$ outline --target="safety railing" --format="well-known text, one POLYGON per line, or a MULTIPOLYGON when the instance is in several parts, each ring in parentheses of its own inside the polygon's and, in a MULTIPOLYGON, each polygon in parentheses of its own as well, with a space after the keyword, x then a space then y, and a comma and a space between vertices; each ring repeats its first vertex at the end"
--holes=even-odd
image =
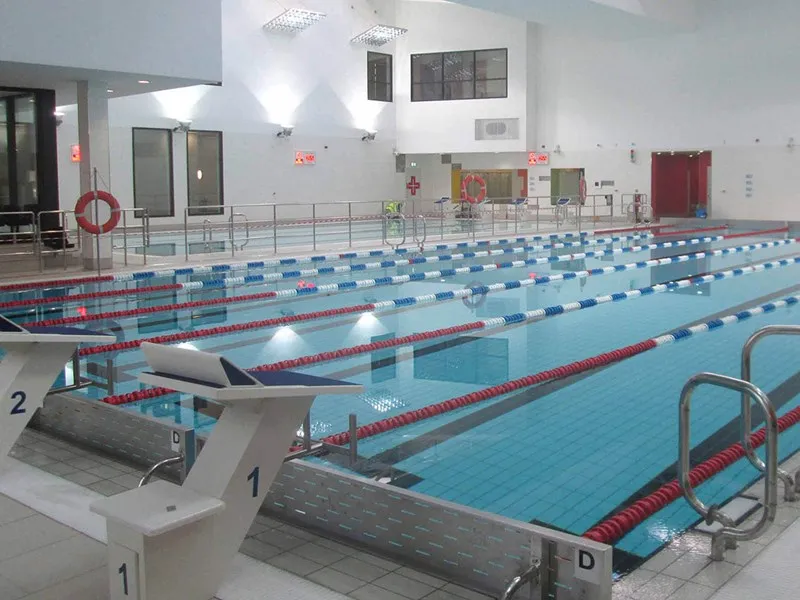
POLYGON ((405 215, 399 213, 392 215, 383 215, 383 243, 390 246, 395 250, 406 243, 407 235, 407 223, 405 215), (396 228, 394 223, 399 223, 399 232, 396 232, 398 237, 393 240, 391 236, 396 233, 391 230, 396 228))
POLYGON ((418 245, 421 251, 424 249, 424 245, 427 240, 427 225, 425 215, 415 215, 413 221, 413 233, 412 233, 414 242, 418 245), (421 223, 421 233, 419 233, 417 223, 421 223))
POLYGON ((249 221, 247 217, 244 213, 232 212, 230 218, 230 239, 232 251, 232 255, 235 256, 235 252, 238 248, 239 252, 246 247, 250 240, 250 234, 249 221), (244 226, 245 238, 243 242, 237 246, 235 238, 235 218, 237 217, 243 218, 244 226))
MULTIPOLYGON (((678 481, 684 497, 696 512, 710 525, 716 522, 721 524, 722 528, 712 534, 711 553, 712 560, 719 561, 724 560, 724 550, 736 548, 738 541, 752 540, 760 536, 774 520, 777 507, 777 469, 778 457, 777 444, 778 428, 775 410, 766 394, 750 382, 713 373, 700 373, 690 378, 682 389, 679 404, 679 442, 678 481), (707 506, 697 497, 690 475, 691 399, 695 389, 702 385, 710 385, 740 392, 748 405, 751 399, 759 405, 764 414, 766 439, 765 444, 766 461, 764 469, 764 508, 760 520, 750 529, 737 529, 735 522, 716 505, 707 506)), ((749 444, 751 431, 744 429, 744 417, 742 413, 741 445, 749 444)))
MULTIPOLYGON (((755 347, 762 339, 772 336, 800 335, 800 326, 790 325, 772 325, 761 328, 751 335, 746 341, 743 348, 741 358, 741 380, 751 383, 752 371, 752 354, 755 347)), ((742 399, 742 417, 741 421, 742 435, 742 446, 746 456, 751 464, 762 472, 766 473, 767 467, 764 462, 755 452, 749 437, 745 432, 750 432, 752 427, 751 418, 751 404, 747 396, 743 392, 742 399)), ((796 501, 800 487, 797 482, 800 475, 800 470, 793 476, 781 469, 777 469, 777 477, 784 483, 784 500, 788 502, 796 501)))
MULTIPOLYGON (((126 267, 129 262, 129 245, 128 234, 129 230, 133 230, 135 235, 141 235, 141 253, 143 265, 147 265, 148 255, 148 248, 151 244, 150 239, 150 223, 149 210, 146 208, 121 208, 112 210, 121 214, 121 223, 123 262, 126 267), (141 225, 137 226, 129 226, 128 219, 129 214, 135 219, 141 219, 141 225)), ((116 232, 120 227, 110 232, 112 249, 119 249, 115 244, 114 240, 116 232)))
POLYGON ((38 247, 36 231, 36 218, 33 211, 2 211, 0 215, 0 263, 16 262, 25 257, 37 258, 38 253, 38 247), (7 227, 7 231, 2 230, 7 227))
POLYGON ((36 223, 39 271, 43 273, 45 266, 45 260, 47 256, 56 256, 61 255, 63 269, 67 269, 69 265, 70 250, 80 251, 80 232, 76 223, 73 232, 70 231, 70 214, 74 222, 74 211, 68 210, 54 210, 50 211, 40 211, 36 216, 36 223), (57 224, 53 224, 53 218, 57 220, 57 224))

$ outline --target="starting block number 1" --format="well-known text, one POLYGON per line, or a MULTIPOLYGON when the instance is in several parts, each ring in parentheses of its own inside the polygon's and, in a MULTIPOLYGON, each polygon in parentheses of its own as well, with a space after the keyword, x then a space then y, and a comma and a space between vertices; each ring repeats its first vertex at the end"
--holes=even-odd
POLYGON ((140 600, 138 584, 139 575, 138 568, 138 554, 132 550, 121 545, 112 543, 109 548, 109 571, 111 594, 111 600, 140 600))

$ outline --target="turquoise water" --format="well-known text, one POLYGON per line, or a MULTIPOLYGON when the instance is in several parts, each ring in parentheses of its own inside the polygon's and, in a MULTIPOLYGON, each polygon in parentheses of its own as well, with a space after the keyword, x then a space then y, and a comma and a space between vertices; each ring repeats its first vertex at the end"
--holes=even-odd
MULTIPOLYGON (((800 322, 796 308, 775 312, 637 356, 589 375, 489 400, 360 441, 361 471, 394 473, 397 481, 414 490, 520 520, 539 522, 580 534, 662 480, 669 481, 677 454, 677 401, 686 378, 703 369, 738 376, 739 355, 746 336, 766 324, 800 322)), ((305 372, 348 379, 366 386, 362 395, 319 397, 311 410, 314 438, 346 430, 351 412, 362 425, 654 337, 687 325, 798 292, 798 265, 600 306, 523 325, 474 332, 310 366, 305 372)), ((240 366, 247 367, 628 290, 689 276, 797 254, 794 245, 491 293, 476 307, 459 300, 406 307, 367 316, 355 314, 278 327, 190 340, 186 346, 222 354, 240 366)), ((87 327, 111 330, 121 339, 127 340, 458 289, 492 283, 612 265, 746 244, 763 238, 744 238, 700 245, 494 271, 318 296, 161 312, 107 322, 89 322, 87 327)), ((198 291, 179 291, 62 303, 9 313, 18 321, 154 306, 292 288, 296 279, 273 284, 198 291)), ((794 384, 796 339, 768 339, 754 356, 754 382, 774 397, 782 413, 797 406, 800 383, 794 384)), ((728 431, 738 412, 737 396, 705 387, 695 395, 692 442, 698 453, 719 451, 737 440, 728 431)), ((678 501, 632 532, 616 546, 637 556, 647 556, 666 540, 698 519, 684 501, 678 501)), ((214 423, 214 408, 175 394, 123 408, 210 431, 214 423)), ((146 368, 139 350, 87 357, 90 362, 114 365, 117 395, 142 388, 135 377, 146 368)), ((310 278, 318 284, 516 260, 526 256, 514 255, 310 278)), ((134 282, 67 287, 0 295, 0 301, 202 280, 203 276, 184 276, 134 282)), ((705 501, 723 501, 750 483, 757 474, 745 462, 725 471, 699 488, 705 501)), ((780 437, 783 457, 797 450, 800 432, 789 431, 780 437)), ((93 399, 106 395, 99 387, 84 390, 93 399)), ((550 256, 550 250, 528 256, 550 256)))

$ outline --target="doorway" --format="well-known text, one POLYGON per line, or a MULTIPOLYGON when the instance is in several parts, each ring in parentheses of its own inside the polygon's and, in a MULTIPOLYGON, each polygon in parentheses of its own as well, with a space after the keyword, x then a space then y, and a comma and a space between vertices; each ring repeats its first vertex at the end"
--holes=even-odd
POLYGON ((686 151, 682 152, 653 152, 652 157, 652 174, 651 201, 654 217, 693 217, 702 212, 707 212, 708 205, 712 160, 711 152, 701 151, 686 151))
POLYGON ((558 169, 551 169, 551 205, 556 205, 559 198, 569 198, 577 204, 577 199, 580 195, 580 183, 584 176, 584 168, 560 168, 558 169))

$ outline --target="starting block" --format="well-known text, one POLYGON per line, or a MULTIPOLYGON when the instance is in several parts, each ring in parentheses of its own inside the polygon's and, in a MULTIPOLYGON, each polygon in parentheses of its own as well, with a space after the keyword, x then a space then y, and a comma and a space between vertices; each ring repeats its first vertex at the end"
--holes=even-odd
POLYGON ((0 460, 7 455, 35 413, 43 404, 44 399, 57 377, 81 343, 91 342, 108 343, 112 337, 107 335, 73 327, 22 327, 0 315, 0 347, 6 352, 0 363, 0 460))
POLYGON ((221 356, 193 350, 144 343, 141 348, 152 371, 139 375, 142 382, 210 399, 224 406, 224 410, 182 486, 160 481, 95 502, 91 510, 107 518, 110 600, 210 600, 223 582, 228 566, 238 551, 281 465, 299 427, 317 395, 357 393, 364 389, 359 385, 291 372, 249 372, 239 369, 221 356))

